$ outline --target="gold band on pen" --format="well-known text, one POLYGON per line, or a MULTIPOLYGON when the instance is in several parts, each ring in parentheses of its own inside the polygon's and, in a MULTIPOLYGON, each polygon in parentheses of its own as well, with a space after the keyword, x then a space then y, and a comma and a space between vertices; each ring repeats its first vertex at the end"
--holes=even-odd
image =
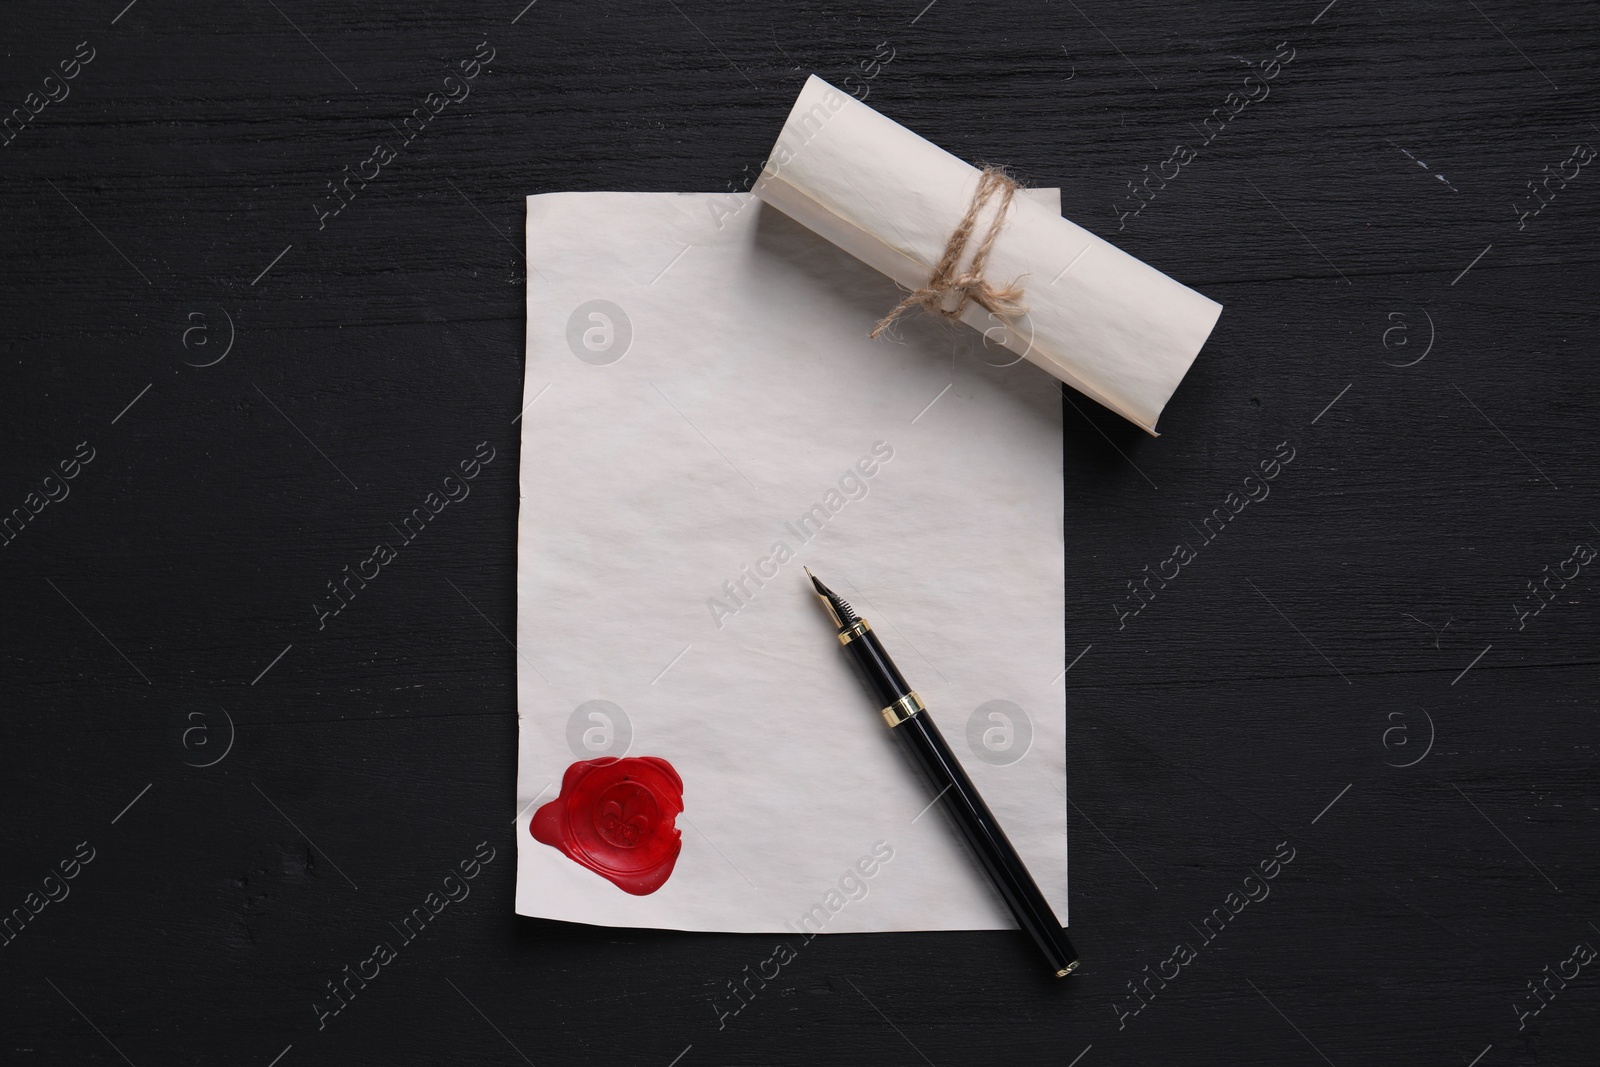
POLYGON ((1081 961, 1076 960, 1064 968, 1060 969, 1055 972, 1055 976, 1059 978, 1068 976, 1074 972, 1079 966, 1081 961))
POLYGON ((842 646, 847 645, 872 629, 865 619, 858 619, 837 635, 842 646))
POLYGON ((925 709, 924 705, 914 690, 880 711, 889 727, 895 727, 925 709))

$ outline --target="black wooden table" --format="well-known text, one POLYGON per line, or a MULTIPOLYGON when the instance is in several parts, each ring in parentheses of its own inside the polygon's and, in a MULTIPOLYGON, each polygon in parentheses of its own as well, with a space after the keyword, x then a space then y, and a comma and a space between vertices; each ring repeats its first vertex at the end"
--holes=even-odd
POLYGON ((1576 2, 972 3, 714 5, 701 0, 374 5, 262 0, 226 5, 114 0, 7 11, 0 168, 3 387, 4 797, 0 1060, 17 1064, 820 1063, 1594 1064, 1600 1042, 1600 787, 1595 774, 1600 499, 1595 450, 1597 48, 1600 8, 1576 2), (815 70, 964 158, 1008 162, 1033 183, 1062 187, 1065 214, 1227 306, 1153 440, 1076 395, 1066 403, 1071 924, 1086 965, 1067 983, 1041 979, 1019 934, 822 937, 721 1029, 713 1001, 771 951, 771 938, 599 930, 513 916, 514 549, 524 290, 523 195, 561 189, 732 191, 749 187, 805 74, 815 70), (313 604, 381 529, 483 440, 496 452, 467 503, 446 513, 339 621, 319 632, 313 604), (490 857, 463 897, 336 1006, 331 992, 450 871, 490 857))

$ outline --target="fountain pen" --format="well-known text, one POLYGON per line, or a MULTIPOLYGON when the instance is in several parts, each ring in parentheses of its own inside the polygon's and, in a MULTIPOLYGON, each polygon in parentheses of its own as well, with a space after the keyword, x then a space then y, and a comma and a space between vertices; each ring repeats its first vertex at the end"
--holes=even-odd
POLYGON ((894 734, 901 739, 940 800, 1017 921, 1041 949, 1055 978, 1069 976, 1080 964, 1078 954, 1018 854, 950 748, 917 694, 910 688, 866 620, 859 617, 849 604, 805 569, 838 632, 838 639, 871 693, 883 704, 881 715, 894 734))

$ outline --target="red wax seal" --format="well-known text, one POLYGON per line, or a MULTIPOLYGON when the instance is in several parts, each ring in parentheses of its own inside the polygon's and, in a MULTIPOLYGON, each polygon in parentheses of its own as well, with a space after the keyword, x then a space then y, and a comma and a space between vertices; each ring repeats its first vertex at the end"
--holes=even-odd
POLYGON ((569 858, 600 875, 631 895, 646 895, 657 891, 670 877, 681 848, 681 834, 674 824, 675 816, 683 810, 682 781, 670 763, 658 757, 606 757, 571 764, 564 774, 559 797, 539 808, 529 826, 534 839, 559 849, 569 858))

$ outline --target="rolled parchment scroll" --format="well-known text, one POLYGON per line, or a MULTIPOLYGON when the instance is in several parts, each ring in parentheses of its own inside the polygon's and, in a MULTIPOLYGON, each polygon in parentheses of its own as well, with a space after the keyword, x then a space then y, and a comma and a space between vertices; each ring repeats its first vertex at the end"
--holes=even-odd
MULTIPOLYGON (((1016 197, 989 254, 983 276, 998 289, 1018 282, 1027 311, 1009 321, 971 302, 960 315, 962 321, 1149 432, 1216 323, 1222 307, 1028 198, 1016 197)), ((807 81, 753 190, 757 196, 912 291, 925 286, 971 202, 982 172, 813 75, 807 81)), ((988 225, 988 214, 979 218, 979 231, 988 225)))

